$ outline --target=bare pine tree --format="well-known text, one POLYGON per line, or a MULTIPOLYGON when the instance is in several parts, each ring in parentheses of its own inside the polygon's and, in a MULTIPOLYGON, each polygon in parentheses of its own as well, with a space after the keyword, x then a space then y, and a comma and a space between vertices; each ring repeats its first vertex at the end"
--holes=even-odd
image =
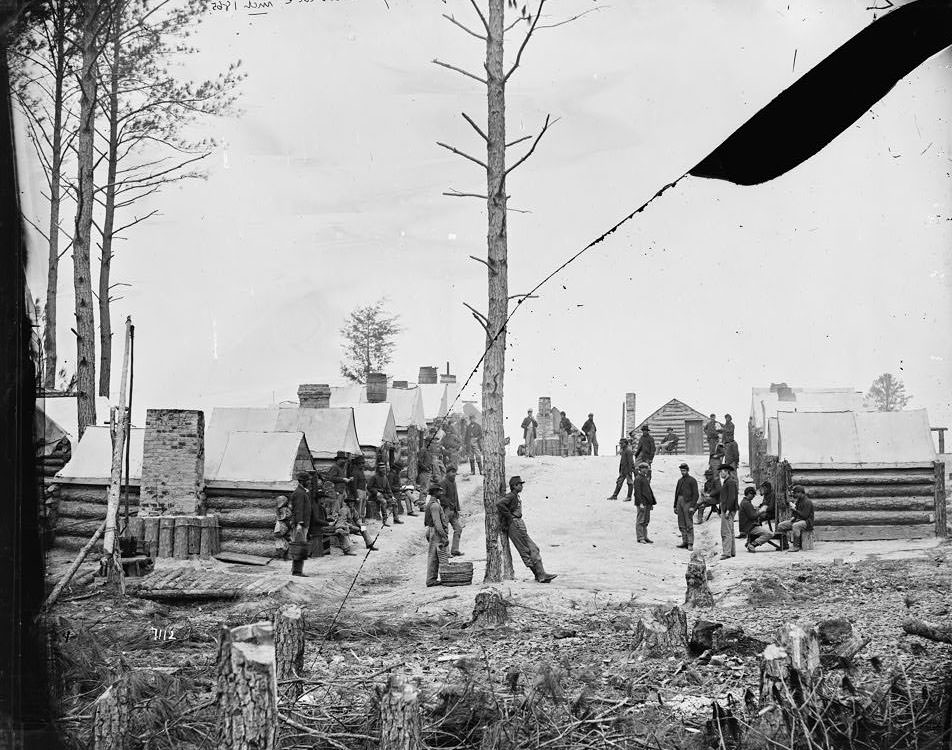
POLYGON ((399 316, 387 314, 384 298, 372 305, 357 308, 350 313, 340 333, 344 340, 343 348, 344 356, 340 369, 342 375, 353 382, 362 384, 366 383, 371 372, 384 372, 391 361, 397 334, 403 330, 399 324, 399 316))
POLYGON ((495 582, 514 577, 508 541, 501 537, 495 507, 496 500, 506 491, 504 421, 503 402, 507 322, 510 315, 510 301, 521 305, 527 295, 510 296, 508 287, 507 210, 506 178, 533 154, 541 138, 554 121, 548 115, 537 135, 506 141, 506 85, 521 63, 529 41, 538 30, 558 26, 578 18, 587 11, 559 22, 539 24, 546 0, 519 8, 513 0, 488 0, 488 13, 484 13, 477 0, 470 0, 482 29, 471 29, 451 15, 443 14, 448 21, 469 35, 485 43, 484 74, 477 74, 439 60, 432 62, 484 85, 487 93, 487 121, 485 131, 466 113, 461 114, 487 147, 485 161, 444 142, 437 144, 479 166, 486 174, 486 194, 450 190, 443 195, 486 200, 488 214, 487 259, 473 258, 487 268, 488 308, 485 314, 467 305, 486 333, 486 351, 483 362, 482 401, 484 440, 484 501, 487 559, 484 581, 495 582), (520 27, 525 29, 511 64, 507 68, 504 51, 506 34, 520 27), (507 167, 506 149, 531 141, 524 154, 507 167), (514 11, 515 18, 508 25, 504 15, 507 6, 514 11))
POLYGON ((868 402, 878 411, 895 411, 902 410, 912 398, 906 394, 904 385, 901 379, 895 377, 890 373, 883 373, 875 379, 871 385, 866 397, 868 402))

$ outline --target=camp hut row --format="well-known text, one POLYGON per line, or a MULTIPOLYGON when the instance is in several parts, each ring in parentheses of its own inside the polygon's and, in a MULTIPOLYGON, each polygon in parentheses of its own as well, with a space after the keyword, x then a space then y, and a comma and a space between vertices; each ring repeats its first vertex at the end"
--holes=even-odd
POLYGON ((927 415, 924 409, 894 412, 779 412, 776 418, 776 455, 767 455, 764 467, 765 477, 774 485, 781 500, 790 499, 790 488, 802 484, 815 505, 815 538, 820 541, 887 540, 946 536, 944 465, 936 459, 927 415))
POLYGON ((859 412, 865 410, 863 394, 852 387, 792 388, 783 382, 766 388, 752 388, 751 408, 748 424, 748 441, 749 463, 752 476, 757 482, 763 481, 764 462, 767 455, 776 456, 777 415, 782 412, 859 412), (772 451, 768 444, 771 439, 775 442, 772 451))
POLYGON ((668 428, 672 428, 678 439, 677 449, 673 453, 692 455, 708 455, 708 449, 703 428, 709 417, 677 399, 672 399, 636 425, 635 431, 635 440, 639 439, 644 426, 648 426, 650 432, 660 450, 660 444, 667 432, 668 428))

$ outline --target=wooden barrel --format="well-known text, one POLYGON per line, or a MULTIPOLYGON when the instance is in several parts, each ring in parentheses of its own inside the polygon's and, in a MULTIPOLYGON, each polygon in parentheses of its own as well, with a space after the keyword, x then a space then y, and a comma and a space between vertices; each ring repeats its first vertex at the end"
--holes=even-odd
POLYGON ((159 522, 160 520, 158 516, 147 516, 142 519, 144 529, 143 533, 147 554, 154 559, 158 557, 159 545, 159 522))
POLYGON ((418 380, 418 384, 436 384, 438 381, 437 368, 435 367, 424 366, 419 368, 418 380))
POLYGON ((369 373, 367 380, 367 401, 370 403, 381 403, 386 401, 387 395, 387 378, 386 374, 380 373, 369 373))
POLYGON ((173 553, 175 558, 180 559, 187 559, 189 550, 188 517, 184 516, 176 516, 174 522, 174 542, 173 553))
POLYGON ((187 516, 188 542, 188 553, 190 557, 194 556, 196 557, 200 555, 201 547, 201 518, 197 516, 187 516))
POLYGON ((174 546, 174 527, 175 521, 174 517, 168 516, 161 516, 159 520, 158 557, 172 557, 174 546))

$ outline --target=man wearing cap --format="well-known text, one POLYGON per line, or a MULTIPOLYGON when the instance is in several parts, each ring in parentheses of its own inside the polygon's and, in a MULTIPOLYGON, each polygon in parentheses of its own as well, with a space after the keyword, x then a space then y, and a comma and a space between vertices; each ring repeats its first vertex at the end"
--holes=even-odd
MULTIPOLYGON (((393 496, 389 478, 386 474, 386 465, 382 463, 377 465, 376 473, 370 477, 367 484, 368 496, 368 500, 376 502, 380 513, 383 526, 389 526, 388 519, 388 509, 393 503, 393 496)), ((395 517, 394 524, 402 524, 403 522, 395 517)))
POLYGON ((651 509, 656 503, 649 479, 650 466, 645 462, 640 462, 638 466, 638 471, 634 481, 634 501, 637 509, 636 524, 636 533, 637 543, 654 543, 648 536, 648 526, 650 522, 651 509))
POLYGON ((704 426, 703 430, 709 446, 709 455, 713 455, 718 442, 718 430, 716 418, 716 415, 712 413, 704 426))
POLYGON ((734 475, 733 467, 725 463, 719 467, 722 486, 719 497, 720 523, 720 530, 722 545, 721 561, 735 556, 735 547, 734 524, 735 515, 738 509, 738 488, 737 481, 734 475))
POLYGON ((678 519, 678 526, 683 542, 677 547, 693 550, 694 536, 694 529, 693 514, 696 509, 699 498, 698 485, 696 479, 689 474, 689 466, 683 462, 680 466, 681 475, 676 486, 675 492, 674 509, 678 519))
MULTIPOLYGON (((311 478, 306 472, 302 472, 297 475, 298 484, 291 496, 291 519, 293 523, 292 541, 299 542, 306 541, 307 536, 311 521, 312 511, 312 502, 310 493, 307 488, 311 478)), ((292 570, 291 575, 304 577, 303 569, 304 559, 293 559, 292 564, 292 570)))
POLYGON ((352 493, 356 501, 356 511, 358 519, 362 522, 366 519, 366 501, 368 496, 367 487, 367 479, 365 471, 365 460, 363 455, 360 455, 355 458, 350 473, 354 481, 348 486, 352 493))
POLYGON ((792 512, 792 517, 777 524, 777 532, 791 532, 793 536, 790 551, 796 552, 802 549, 802 532, 812 530, 814 526, 814 507, 804 488, 800 485, 795 485, 791 490, 794 500, 788 504, 792 512))
MULTIPOLYGON (((353 479, 349 474, 348 468, 349 456, 345 451, 337 451, 334 464, 324 472, 325 479, 332 482, 338 497, 338 501, 342 503, 346 496, 348 484, 353 483, 353 479)), ((335 506, 334 511, 338 509, 335 506)))
POLYGON ((534 457, 533 448, 536 437, 538 424, 533 415, 533 410, 529 409, 526 416, 521 425, 524 437, 524 449, 526 457, 534 457))
POLYGON ((424 521, 426 537, 429 544, 427 560, 426 583, 427 587, 440 585, 438 578, 440 562, 440 553, 446 548, 448 541, 447 520, 440 501, 443 491, 442 487, 438 485, 432 485, 429 489, 428 502, 425 511, 424 521))
POLYGON ((696 523, 701 523, 704 521, 703 514, 706 508, 710 509, 708 516, 714 512, 719 512, 719 500, 721 489, 722 489, 720 479, 715 473, 713 469, 709 468, 704 473, 705 479, 702 492, 703 503, 699 504, 697 515, 696 523))
POLYGON ((594 417, 593 413, 589 413, 587 419, 583 425, 582 430, 586 436, 588 444, 588 454, 598 456, 597 428, 594 422, 594 417))
MULTIPOLYGON (((406 502, 406 507, 412 510, 412 506, 402 490, 403 483, 399 477, 403 466, 398 462, 394 462, 390 467, 388 474, 388 481, 390 485, 392 500, 391 506, 395 524, 398 520, 405 509, 404 504, 406 502)), ((409 515, 416 515, 414 512, 409 515)))
POLYGON ((651 465, 656 453, 656 445, 654 440, 650 433, 649 425, 644 425, 641 429, 642 435, 635 452, 635 460, 647 464, 649 481, 651 474, 651 465))
POLYGON ((679 437, 674 431, 672 427, 668 427, 667 432, 662 441, 660 447, 666 454, 676 453, 677 451, 679 441, 679 437))
POLYGON ((725 414, 725 421, 721 430, 722 436, 722 441, 725 445, 730 441, 734 440, 735 432, 735 425, 732 420, 732 416, 729 414, 725 414))
POLYGON ((630 443, 629 439, 623 438, 620 441, 619 473, 613 494, 608 497, 609 500, 617 500, 622 484, 627 482, 627 497, 624 501, 629 502, 632 500, 635 465, 630 443))
POLYGON ((482 429, 475 416, 471 414, 464 428, 464 450, 470 466, 471 476, 475 476, 477 468, 481 475, 483 471, 482 462, 482 429))
POLYGON ((447 521, 453 528, 453 536, 451 548, 451 555, 456 556, 464 555, 459 548, 462 531, 463 527, 460 520, 460 506, 456 482, 457 468, 451 465, 447 467, 446 474, 440 485, 443 491, 441 501, 447 521))
POLYGON ((510 492, 505 495, 496 502, 496 506, 500 530, 516 548, 524 564, 534 573, 536 582, 548 583, 555 578, 557 574, 548 574, 544 568, 539 549, 529 536, 522 515, 522 505, 520 495, 524 485, 523 480, 518 476, 512 476, 509 481, 510 492))
POLYGON ((725 439, 724 448, 724 455, 723 462, 732 466, 736 472, 740 464, 740 456, 738 443, 732 437, 729 441, 725 439))

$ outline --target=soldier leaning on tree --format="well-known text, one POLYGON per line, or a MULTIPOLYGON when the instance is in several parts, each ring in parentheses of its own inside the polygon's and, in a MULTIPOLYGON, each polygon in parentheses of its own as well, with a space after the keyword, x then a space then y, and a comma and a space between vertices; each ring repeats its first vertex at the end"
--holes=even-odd
POLYGON ((529 536, 522 515, 522 509, 521 494, 524 484, 520 476, 512 476, 509 481, 510 492, 495 502, 501 533, 515 546, 524 564, 534 573, 536 581, 548 584, 556 575, 545 572, 539 549, 529 536))

